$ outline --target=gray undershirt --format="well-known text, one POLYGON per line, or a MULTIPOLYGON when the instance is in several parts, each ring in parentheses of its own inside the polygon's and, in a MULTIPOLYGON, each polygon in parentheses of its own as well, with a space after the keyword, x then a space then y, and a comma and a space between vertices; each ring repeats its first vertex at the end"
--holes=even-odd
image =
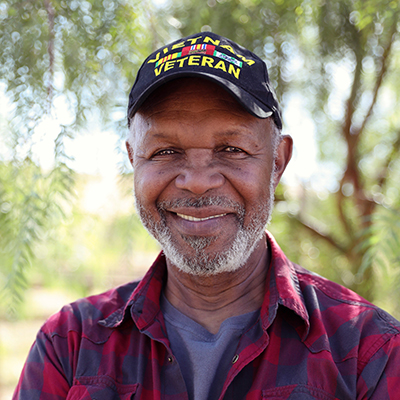
POLYGON ((259 315, 259 310, 229 318, 222 323, 218 334, 213 334, 199 324, 183 314, 178 310, 162 295, 161 302, 161 308, 165 320, 168 338, 170 342, 172 351, 180 367, 189 395, 189 399, 202 400, 208 400, 217 399, 221 393, 225 379, 229 370, 241 336, 249 327, 255 323, 259 315))

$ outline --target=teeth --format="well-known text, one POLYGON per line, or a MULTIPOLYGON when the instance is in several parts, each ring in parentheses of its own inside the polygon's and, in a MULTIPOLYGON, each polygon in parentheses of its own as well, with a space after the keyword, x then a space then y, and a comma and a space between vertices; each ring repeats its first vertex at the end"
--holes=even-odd
POLYGON ((192 216, 186 215, 181 214, 177 213, 178 216, 186 220, 193 221, 203 221, 208 220, 214 218, 221 217, 227 215, 226 213, 224 214, 214 215, 209 217, 203 218, 197 218, 192 216))

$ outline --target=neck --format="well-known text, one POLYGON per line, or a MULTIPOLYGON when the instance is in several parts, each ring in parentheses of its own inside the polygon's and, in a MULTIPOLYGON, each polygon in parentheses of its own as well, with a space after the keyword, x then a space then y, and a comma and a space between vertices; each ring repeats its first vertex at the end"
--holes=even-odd
POLYGON ((223 273, 211 276, 194 276, 183 272, 167 260, 168 276, 165 292, 166 297, 171 304, 184 314, 203 326, 212 333, 217 333, 222 322, 228 318, 256 310, 261 307, 263 301, 265 288, 265 281, 269 263, 269 258, 265 238, 263 238, 258 245, 247 263, 237 271, 228 273, 223 273))

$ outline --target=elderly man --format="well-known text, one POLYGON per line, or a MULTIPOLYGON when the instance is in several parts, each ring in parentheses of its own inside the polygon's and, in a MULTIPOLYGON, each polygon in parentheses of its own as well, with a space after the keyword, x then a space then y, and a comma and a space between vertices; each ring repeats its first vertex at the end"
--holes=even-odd
POLYGON ((142 65, 129 97, 128 120, 131 129, 126 148, 133 166, 136 204, 143 224, 160 243, 163 251, 143 279, 69 305, 48 320, 41 330, 28 358, 15 394, 14 399, 205 399, 398 399, 400 391, 400 324, 387 314, 350 291, 289 262, 265 227, 271 216, 274 191, 291 157, 292 139, 281 134, 282 123, 278 103, 269 82, 265 63, 254 54, 225 38, 206 32, 181 39, 155 52, 142 65))

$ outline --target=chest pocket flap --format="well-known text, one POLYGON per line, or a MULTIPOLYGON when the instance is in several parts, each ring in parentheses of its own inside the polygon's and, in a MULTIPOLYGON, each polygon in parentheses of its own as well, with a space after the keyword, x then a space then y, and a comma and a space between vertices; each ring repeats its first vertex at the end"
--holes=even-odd
POLYGON ((74 384, 68 393, 67 400, 132 400, 137 390, 138 384, 124 384, 116 383, 114 380, 107 376, 101 376, 97 377, 81 377, 74 380, 74 384))
POLYGON ((337 398, 326 392, 324 390, 307 385, 290 385, 281 387, 262 391, 262 399, 277 400, 338 400, 337 398))

